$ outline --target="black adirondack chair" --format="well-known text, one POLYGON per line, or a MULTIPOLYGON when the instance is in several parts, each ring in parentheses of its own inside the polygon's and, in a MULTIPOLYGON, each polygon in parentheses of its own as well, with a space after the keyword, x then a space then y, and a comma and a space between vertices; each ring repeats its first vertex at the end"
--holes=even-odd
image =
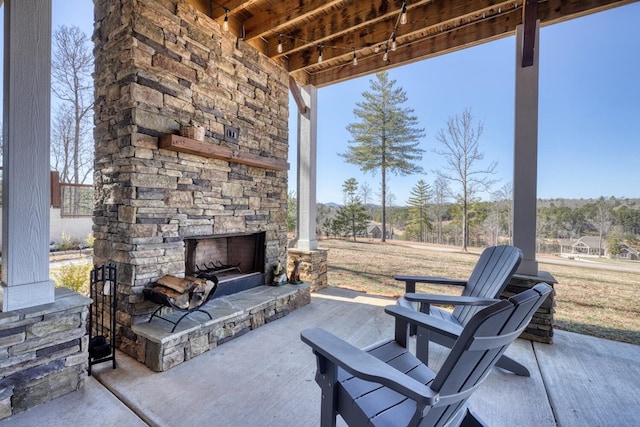
MULTIPOLYGON (((522 253, 520 249, 513 246, 503 245, 486 248, 482 253, 468 280, 461 280, 437 277, 396 275, 395 279, 406 283, 406 295, 398 300, 399 305, 417 310, 430 315, 440 320, 439 327, 429 329, 412 327, 412 335, 417 333, 416 354, 423 362, 428 363, 429 343, 432 341, 450 348, 458 337, 463 327, 473 315, 483 307, 494 302, 501 294, 516 271, 522 259, 522 253), (426 283, 448 285, 455 285, 464 287, 461 296, 421 294, 416 294, 416 283, 426 283), (452 313, 431 305, 456 305, 452 313)), ((497 366, 523 376, 530 376, 527 368, 505 355, 498 362, 497 366)))
POLYGON ((311 346, 317 358, 316 381, 321 389, 321 427, 335 426, 338 413, 349 426, 432 426, 487 425, 467 407, 467 400, 485 378, 506 348, 524 329, 537 309, 551 291, 551 286, 541 282, 531 289, 482 309, 469 320, 438 373, 434 372, 407 350, 408 328, 409 323, 428 324, 438 319, 400 306, 387 306, 384 311, 397 317, 395 339, 377 344, 366 350, 360 350, 320 328, 307 329, 301 332, 301 340, 311 346))

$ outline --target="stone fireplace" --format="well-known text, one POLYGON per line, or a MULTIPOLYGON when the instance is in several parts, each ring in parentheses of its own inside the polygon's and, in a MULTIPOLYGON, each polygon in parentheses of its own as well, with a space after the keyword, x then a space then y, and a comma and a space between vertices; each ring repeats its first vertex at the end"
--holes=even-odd
POLYGON ((184 276, 190 274, 202 263, 240 264, 240 270, 254 282, 235 283, 235 291, 271 282, 273 267, 287 260, 288 100, 288 73, 246 43, 222 31, 219 24, 185 0, 95 0, 95 123, 94 138, 96 143, 95 162, 94 263, 114 262, 118 269, 117 341, 120 349, 143 362, 154 357, 165 369, 168 350, 154 348, 150 355, 149 342, 135 326, 145 324, 156 306, 143 298, 142 289, 164 275, 184 276), (181 134, 181 128, 195 124, 205 130, 203 139, 181 134))

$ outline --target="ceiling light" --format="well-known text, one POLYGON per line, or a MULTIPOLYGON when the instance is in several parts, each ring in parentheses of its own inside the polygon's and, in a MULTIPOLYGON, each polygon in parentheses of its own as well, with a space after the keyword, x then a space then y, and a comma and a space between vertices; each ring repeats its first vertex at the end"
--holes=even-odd
POLYGON ((403 2, 401 14, 400 19, 400 24, 403 25, 407 24, 407 9, 406 2, 403 2))
POLYGON ((225 15, 223 23, 223 30, 226 32, 228 32, 229 28, 229 19, 228 14, 229 10, 227 9, 225 9, 225 15))

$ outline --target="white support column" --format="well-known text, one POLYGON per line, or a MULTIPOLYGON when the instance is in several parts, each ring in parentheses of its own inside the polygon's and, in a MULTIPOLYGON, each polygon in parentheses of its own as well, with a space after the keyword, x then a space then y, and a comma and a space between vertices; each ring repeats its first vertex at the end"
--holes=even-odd
POLYGON ((536 225, 537 203, 537 167, 538 145, 538 97, 539 75, 539 21, 536 25, 534 56, 533 66, 522 67, 524 28, 523 24, 518 26, 516 32, 515 119, 513 217, 513 239, 514 245, 520 248, 525 255, 517 273, 536 276, 538 272, 538 264, 536 260, 536 225))
POLYGON ((297 194, 298 232, 297 249, 308 251, 317 249, 316 222, 316 191, 317 169, 317 88, 309 85, 301 88, 301 95, 307 107, 305 112, 298 112, 298 151, 297 194))
POLYGON ((51 0, 5 0, 4 44, 3 165, 2 222, 2 281, 1 288, 2 311, 6 312, 53 302, 54 298, 54 284, 49 278, 49 239, 50 163, 49 153, 50 135, 51 49, 51 0))

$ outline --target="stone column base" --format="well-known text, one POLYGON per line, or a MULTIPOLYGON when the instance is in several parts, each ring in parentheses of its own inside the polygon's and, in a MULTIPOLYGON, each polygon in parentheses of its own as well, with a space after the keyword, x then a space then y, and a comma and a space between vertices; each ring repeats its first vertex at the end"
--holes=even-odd
MULTIPOLYGON (((529 325, 521 335, 520 337, 528 340, 551 344, 553 341, 553 314, 555 311, 555 290, 553 290, 546 300, 534 315, 529 325)), ((544 282, 552 286, 558 282, 549 272, 539 271, 537 276, 527 275, 515 274, 502 294, 503 297, 507 298, 531 288, 537 283, 544 282)))
POLYGON ((24 309, 0 313, 0 373, 0 419, 2 419, 82 388, 86 377, 89 357, 88 348, 88 337, 85 326, 89 311, 90 299, 65 288, 55 288, 55 302, 24 309))
POLYGON ((287 272, 287 277, 291 277, 291 274, 294 268, 294 260, 300 260, 299 271, 301 281, 310 283, 312 292, 322 289, 328 285, 327 272, 327 258, 328 250, 324 249, 320 249, 308 251, 291 248, 288 249, 287 272))

